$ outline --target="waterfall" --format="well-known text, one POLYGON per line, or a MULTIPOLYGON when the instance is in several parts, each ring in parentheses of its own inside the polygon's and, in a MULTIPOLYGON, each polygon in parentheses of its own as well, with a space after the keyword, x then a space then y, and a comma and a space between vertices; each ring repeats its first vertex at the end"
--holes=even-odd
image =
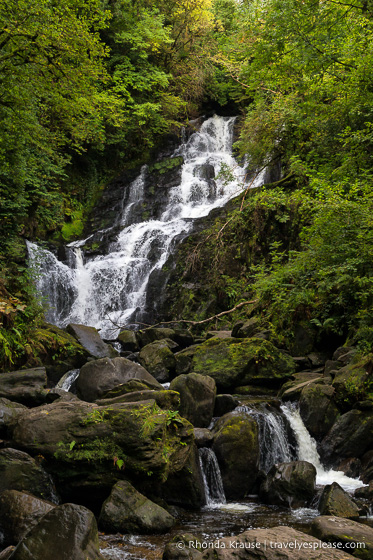
POLYGON ((274 464, 284 462, 289 462, 295 459, 296 454, 289 440, 287 431, 286 420, 280 412, 269 410, 264 407, 256 409, 242 405, 236 408, 237 411, 244 412, 255 418, 258 425, 259 434, 260 456, 260 468, 267 473, 274 464))
POLYGON ((321 463, 319 454, 318 454, 316 441, 312 438, 304 424, 297 406, 285 404, 280 407, 288 420, 297 441, 298 449, 298 460, 307 461, 311 463, 315 466, 317 473, 316 483, 319 485, 327 485, 336 482, 346 490, 353 490, 364 485, 359 479, 354 479, 346 476, 342 471, 326 470, 321 463))
MULTIPOLYGON (((71 262, 67 264, 60 262, 52 253, 32 243, 28 244, 31 267, 37 268, 36 281, 37 289, 50 305, 46 316, 49 321, 62 327, 71 322, 94 326, 101 330, 102 337, 114 338, 119 331, 115 324, 125 325, 138 319, 145 306, 147 286, 151 273, 162 268, 176 244, 193 229, 193 219, 207 216, 212 209, 222 206, 243 190, 244 169, 239 167, 232 154, 233 127, 235 118, 214 116, 203 123, 199 131, 195 133, 172 154, 183 158, 180 183, 168 189, 167 199, 156 217, 145 221, 139 221, 140 211, 148 169, 144 166, 123 197, 126 202, 113 227, 119 224, 123 229, 111 243, 105 254, 85 259, 82 248, 86 240, 70 243, 71 262), (219 171, 230 168, 233 174, 227 178, 219 177, 219 171)), ((254 187, 262 183, 263 173, 256 179, 254 187)))
POLYGON ((61 389, 65 391, 69 391, 72 385, 77 379, 80 373, 80 369, 69 370, 66 374, 63 375, 59 381, 56 386, 56 388, 61 389))
POLYGON ((226 500, 220 471, 216 456, 212 449, 204 447, 199 449, 199 458, 204 484, 206 500, 206 505, 211 507, 212 506, 220 504, 225 504, 226 500))

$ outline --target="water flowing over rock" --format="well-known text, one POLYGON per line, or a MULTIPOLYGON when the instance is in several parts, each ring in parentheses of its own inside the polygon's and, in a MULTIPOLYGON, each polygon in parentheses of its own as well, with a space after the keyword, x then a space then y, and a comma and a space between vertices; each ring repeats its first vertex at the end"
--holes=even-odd
POLYGON ((210 506, 218 504, 226 503, 222 479, 217 459, 215 453, 209 448, 204 447, 204 448, 199 449, 199 455, 201 468, 204 482, 206 499, 206 505, 210 506))
MULTIPOLYGON (((96 327, 102 336, 113 338, 119 331, 118 325, 123 325, 140 320, 147 303, 146 295, 149 279, 162 268, 177 243, 193 230, 193 220, 208 215, 211 210, 222 206, 243 189, 244 173, 232 156, 232 143, 234 118, 214 116, 203 123, 199 131, 191 135, 175 152, 168 165, 160 163, 150 168, 144 167, 140 175, 123 194, 123 211, 114 224, 101 234, 110 240, 104 254, 96 256, 84 256, 84 247, 90 239, 71 243, 68 248, 65 262, 61 262, 49 251, 39 248, 33 243, 28 244, 31 266, 40 270, 37 280, 37 288, 49 302, 48 320, 60 326, 70 323, 78 323, 96 327), (150 180, 153 195, 148 217, 138 210, 144 201, 144 194, 150 180), (226 181, 218 176, 223 164, 233 169, 234 179, 226 181), (168 180, 166 186, 161 176, 171 167, 176 168, 178 177, 176 181, 168 180), (161 193, 162 204, 155 203, 161 193)), ((254 184, 262 184, 261 175, 254 184)))

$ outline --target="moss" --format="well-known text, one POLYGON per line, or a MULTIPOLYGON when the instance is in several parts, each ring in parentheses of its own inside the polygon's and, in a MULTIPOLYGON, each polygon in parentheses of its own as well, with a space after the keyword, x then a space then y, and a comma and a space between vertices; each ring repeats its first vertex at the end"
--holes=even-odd
POLYGON ((156 163, 149 167, 149 172, 152 173, 157 172, 155 173, 163 174, 177 167, 179 167, 183 164, 184 160, 182 156, 172 158, 168 158, 156 163))

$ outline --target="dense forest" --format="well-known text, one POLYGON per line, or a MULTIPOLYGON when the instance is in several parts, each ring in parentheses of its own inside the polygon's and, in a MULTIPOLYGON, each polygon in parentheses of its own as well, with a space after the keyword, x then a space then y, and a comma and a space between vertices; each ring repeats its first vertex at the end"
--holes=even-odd
MULTIPOLYGON (((226 273, 211 277, 209 288, 222 293, 220 307, 225 310, 248 298, 257 299, 259 316, 280 336, 291 338, 295 323, 303 321, 320 336, 331 335, 357 342, 364 352, 371 352, 373 327, 373 3, 369 0, 241 0, 73 0, 51 1, 9 0, 0 4, 0 351, 1 369, 37 364, 49 342, 41 337, 42 309, 35 297, 27 270, 25 239, 69 241, 82 234, 87 218, 111 177, 145 162, 165 134, 174 133, 207 108, 225 108, 240 116, 240 137, 236 144, 237 153, 247 157, 253 174, 267 166, 281 166, 281 180, 249 195, 245 191, 233 213, 216 225, 203 249, 213 253, 220 271, 229 244, 240 245, 242 264, 234 274, 226 273)), ((183 308, 184 318, 195 318, 195 310, 183 308)))

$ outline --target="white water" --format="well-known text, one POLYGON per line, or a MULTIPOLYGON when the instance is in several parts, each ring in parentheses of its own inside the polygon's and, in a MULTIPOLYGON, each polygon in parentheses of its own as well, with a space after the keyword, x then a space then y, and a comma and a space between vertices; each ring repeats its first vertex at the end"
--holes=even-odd
POLYGON ((206 506, 208 507, 226 505, 226 500, 219 465, 215 453, 209 448, 204 447, 199 449, 199 459, 204 485, 206 500, 206 506))
MULTIPOLYGON (((47 320, 62 327, 71 322, 93 326, 100 329, 103 337, 114 338, 119 330, 115 325, 123 326, 133 321, 145 307, 147 286, 151 273, 162 268, 181 236, 185 236, 193 227, 192 220, 208 215, 213 208, 222 206, 243 189, 244 170, 238 166, 232 155, 232 145, 234 118, 214 116, 203 123, 200 130, 192 135, 173 155, 184 157, 180 185, 169 189, 167 202, 158 218, 137 223, 133 212, 143 200, 147 167, 143 168, 137 179, 131 184, 125 207, 114 225, 121 224, 123 229, 109 248, 108 253, 86 260, 81 247, 86 240, 78 241, 70 244, 72 254, 71 263, 63 264, 51 252, 28 243, 31 266, 38 269, 36 282, 39 292, 49 303, 47 320), (216 178, 223 164, 233 171, 233 179, 216 178), (206 179, 206 166, 214 170, 215 180, 206 179)), ((256 179, 253 186, 262 184, 263 174, 256 179)))
POLYGON ((331 484, 336 482, 347 491, 352 491, 359 487, 364 486, 364 483, 358 479, 354 479, 347 476, 341 471, 326 470, 321 463, 317 448, 316 442, 311 436, 305 426, 298 410, 296 406, 284 404, 281 408, 285 416, 288 420, 296 438, 298 447, 298 460, 307 461, 313 464, 317 470, 316 484, 321 485, 331 484))
POLYGON ((71 387, 74 382, 78 377, 80 373, 80 369, 75 369, 69 371, 61 377, 56 386, 56 387, 65 391, 69 391, 71 387))

